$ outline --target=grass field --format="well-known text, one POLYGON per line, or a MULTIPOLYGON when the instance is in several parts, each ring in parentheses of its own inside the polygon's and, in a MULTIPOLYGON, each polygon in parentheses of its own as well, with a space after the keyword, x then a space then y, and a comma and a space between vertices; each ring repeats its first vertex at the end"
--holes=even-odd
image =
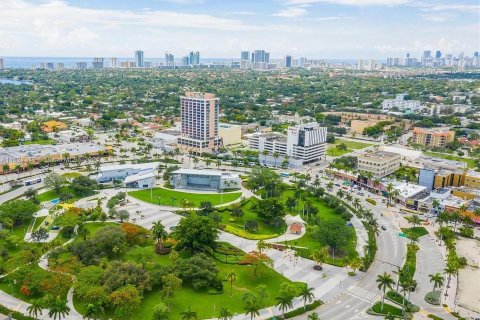
POLYGON ((410 235, 413 234, 418 238, 420 237, 428 234, 428 231, 423 227, 412 227, 410 228, 401 228, 402 232, 406 234, 407 238, 411 238, 410 235))
POLYGON ((467 163, 467 167, 470 168, 474 168, 476 167, 475 162, 473 159, 460 157, 459 156, 451 155, 440 153, 432 152, 428 151, 424 151, 424 154, 428 155, 428 156, 450 160, 458 161, 467 163))
MULTIPOLYGON (((174 296, 166 300, 162 296, 161 292, 158 288, 148 292, 145 292, 139 309, 135 311, 135 319, 152 319, 152 312, 155 305, 162 302, 170 306, 169 319, 181 319, 180 313, 184 311, 190 306, 197 314, 199 319, 217 318, 220 307, 226 307, 233 313, 244 313, 243 306, 244 305, 241 298, 243 293, 248 290, 254 291, 257 286, 261 284, 266 286, 267 295, 264 296, 260 306, 262 308, 276 304, 276 299, 281 284, 285 282, 292 283, 291 281, 264 265, 260 266, 262 276, 259 278, 254 278, 252 272, 252 267, 247 265, 225 264, 211 258, 219 271, 219 277, 222 281, 224 288, 224 292, 212 294, 205 290, 197 290, 185 283, 179 290, 175 292, 174 296), (236 279, 233 283, 232 295, 230 297, 230 283, 226 281, 226 277, 231 272, 236 272, 236 279)), ((168 255, 160 255, 152 254, 145 266, 146 269, 152 271, 158 265, 170 265, 171 261, 168 255)), ((86 225, 90 232, 89 237, 91 237, 103 227, 112 223, 90 223, 86 225)), ((75 308, 81 313, 86 312, 86 306, 81 302, 77 296, 74 296, 75 308)), ((117 259, 135 262, 127 252, 117 259)), ((113 316, 112 310, 106 310, 105 316, 101 319, 107 319, 113 316)), ((180 254, 182 258, 188 258, 190 254, 182 251, 180 254)), ((299 288, 304 285, 301 283, 294 283, 299 288)), ((83 239, 77 239, 74 241, 83 241, 83 239)))
POLYGON ((334 156, 341 156, 345 154, 349 153, 355 150, 362 149, 374 145, 370 143, 369 143, 354 141, 340 139, 336 139, 334 144, 329 144, 328 148, 327 149, 327 155, 334 156), (347 149, 345 150, 341 150, 336 147, 341 144, 343 144, 342 143, 346 145, 347 149))
POLYGON ((395 316, 401 318, 403 314, 402 310, 399 308, 394 306, 387 303, 384 303, 383 310, 381 308, 381 302, 377 302, 369 309, 375 313, 379 314, 388 315, 389 313, 393 316, 395 316))
POLYGON ((193 203, 194 207, 199 207, 201 201, 210 201, 214 205, 218 205, 231 202, 237 199, 241 196, 242 192, 222 193, 211 193, 207 194, 203 193, 191 193, 181 192, 173 190, 161 188, 153 188, 153 190, 147 189, 129 192, 130 195, 143 201, 151 203, 179 207, 181 207, 180 203, 183 198, 193 203))

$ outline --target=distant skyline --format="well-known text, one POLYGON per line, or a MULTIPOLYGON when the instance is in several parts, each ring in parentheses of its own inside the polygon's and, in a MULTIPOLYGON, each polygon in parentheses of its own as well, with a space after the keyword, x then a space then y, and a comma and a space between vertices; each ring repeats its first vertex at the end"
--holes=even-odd
POLYGON ((463 51, 467 57, 480 49, 480 3, 476 0, 453 1, 381 0, 266 0, 262 1, 182 0, 76 0, 66 1, 44 0, 1 0, 0 5, 0 56, 55 57, 134 57, 134 50, 143 50, 145 58, 162 58, 166 51, 174 54, 177 59, 191 51, 200 51, 202 58, 239 58, 241 50, 265 49, 271 53, 271 58, 281 58, 288 54, 296 58, 303 56, 310 58, 338 59, 404 57, 408 51, 412 57, 420 57, 424 50, 441 51, 443 56, 448 53, 456 55, 463 51))

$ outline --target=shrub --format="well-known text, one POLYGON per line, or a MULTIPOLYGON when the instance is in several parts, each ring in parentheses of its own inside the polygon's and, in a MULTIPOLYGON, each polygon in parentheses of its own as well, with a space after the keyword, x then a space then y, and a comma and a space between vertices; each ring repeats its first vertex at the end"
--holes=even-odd
POLYGON ((284 318, 287 319, 292 318, 305 313, 312 310, 316 309, 318 307, 323 304, 323 302, 319 300, 315 300, 313 303, 309 304, 306 305, 305 308, 303 307, 298 308, 294 310, 290 311, 286 313, 284 318))
POLYGON ((441 318, 432 314, 428 314, 428 315, 427 317, 431 319, 438 320, 443 320, 443 318, 441 318))
POLYGON ((427 303, 434 305, 440 305, 440 298, 441 292, 439 291, 432 291, 428 293, 427 293, 424 298, 427 303))
POLYGON ((17 311, 12 310, 0 304, 0 314, 11 315, 13 319, 22 320, 35 320, 35 318, 28 316, 26 316, 21 313, 17 311))
POLYGON ((368 198, 364 200, 366 201, 373 205, 376 205, 377 203, 374 199, 368 198))

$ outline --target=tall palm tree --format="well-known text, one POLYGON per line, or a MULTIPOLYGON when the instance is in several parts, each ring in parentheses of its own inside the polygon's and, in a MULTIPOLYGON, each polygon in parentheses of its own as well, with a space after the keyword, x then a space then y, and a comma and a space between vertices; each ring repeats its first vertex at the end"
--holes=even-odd
POLYGON ((345 193, 344 191, 340 189, 340 190, 337 191, 336 195, 341 199, 344 197, 345 193))
POLYGON ((181 320, 198 320, 198 316, 196 312, 191 309, 191 306, 189 306, 187 310, 183 312, 180 313, 182 317, 181 316, 181 320))
POLYGON ((360 200, 357 198, 356 197, 353 201, 353 205, 355 209, 358 209, 360 206, 360 200))
POLYGON ((257 305, 253 303, 249 303, 245 308, 245 315, 250 315, 250 319, 253 320, 255 317, 260 315, 258 306, 257 305))
POLYGON ((306 285, 302 287, 300 291, 300 296, 302 299, 304 303, 304 309, 306 312, 306 303, 308 302, 312 302, 315 297, 314 292, 313 294, 314 288, 310 287, 307 286, 309 285, 306 285))
POLYGON ((352 202, 353 198, 353 196, 349 193, 348 192, 345 196, 345 198, 348 202, 352 202))
POLYGON ((63 300, 59 297, 57 297, 57 299, 53 301, 49 307, 49 311, 48 315, 54 318, 54 320, 60 320, 65 317, 70 313, 70 309, 67 305, 67 301, 63 300))
POLYGON ((279 159, 279 153, 275 151, 272 155, 274 159, 274 165, 276 168, 277 162, 278 157, 279 159))
POLYGON ((393 285, 394 285, 394 281, 391 276, 391 275, 386 272, 385 271, 383 275, 377 275, 377 277, 376 281, 378 284, 378 289, 383 291, 382 292, 382 296, 381 311, 383 311, 385 294, 387 289, 392 289, 393 285))
POLYGON ((431 284, 433 281, 434 286, 433 287, 433 291, 436 291, 437 286, 439 289, 444 283, 444 278, 441 274, 437 272, 437 273, 429 275, 430 281, 431 284))
POLYGON ((335 184, 331 181, 327 183, 326 188, 329 192, 332 191, 334 185, 335 184))
POLYGON ((282 312, 282 317, 285 318, 285 311, 293 307, 293 298, 290 296, 283 295, 276 298, 277 302, 276 306, 278 306, 282 312))
POLYGON ((226 308, 222 307, 219 312, 218 320, 229 320, 233 318, 233 314, 226 308))
POLYGON ((233 282, 236 281, 237 277, 236 273, 232 271, 233 272, 230 272, 227 276, 227 280, 229 281, 231 289, 230 292, 230 296, 232 296, 233 290, 233 282))
POLYGON ((36 318, 38 318, 38 315, 42 315, 42 304, 40 300, 39 299, 35 299, 30 302, 31 303, 29 307, 27 309, 29 316, 36 318))

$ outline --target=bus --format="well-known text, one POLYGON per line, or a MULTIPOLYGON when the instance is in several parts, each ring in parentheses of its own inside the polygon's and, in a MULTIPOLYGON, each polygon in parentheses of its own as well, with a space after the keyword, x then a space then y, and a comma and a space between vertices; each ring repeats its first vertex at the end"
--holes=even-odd
POLYGON ((36 179, 26 180, 24 182, 24 186, 28 186, 36 184, 41 182, 43 180, 40 178, 34 178, 36 179))

